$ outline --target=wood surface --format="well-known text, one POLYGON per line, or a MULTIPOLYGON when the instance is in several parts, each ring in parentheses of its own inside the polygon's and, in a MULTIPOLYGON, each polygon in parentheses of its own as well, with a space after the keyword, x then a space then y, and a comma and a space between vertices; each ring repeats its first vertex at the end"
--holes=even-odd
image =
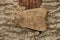
POLYGON ((38 8, 39 8, 42 3, 42 0, 19 0, 19 4, 22 6, 23 6, 27 9, 38 8))

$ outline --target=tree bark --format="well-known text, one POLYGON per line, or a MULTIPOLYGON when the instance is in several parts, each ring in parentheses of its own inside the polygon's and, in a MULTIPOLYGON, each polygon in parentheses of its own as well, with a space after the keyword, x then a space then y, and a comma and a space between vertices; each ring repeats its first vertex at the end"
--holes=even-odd
POLYGON ((14 22, 12 20, 14 19, 14 15, 17 13, 24 11, 25 8, 24 7, 20 7, 18 4, 19 1, 17 0, 0 0, 0 40, 60 40, 60 1, 58 0, 43 0, 43 2, 41 6, 42 7, 48 8, 47 20, 48 28, 48 29, 40 34, 40 32, 38 31, 26 28, 24 28, 17 26, 15 28, 14 22))

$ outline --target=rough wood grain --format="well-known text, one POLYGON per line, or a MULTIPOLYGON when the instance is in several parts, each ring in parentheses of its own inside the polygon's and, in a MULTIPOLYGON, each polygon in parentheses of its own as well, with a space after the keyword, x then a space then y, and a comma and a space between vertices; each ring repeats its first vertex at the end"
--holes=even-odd
POLYGON ((26 8, 27 9, 38 8, 39 8, 42 3, 42 0, 19 0, 19 4, 20 4, 26 8))
POLYGON ((47 26, 46 21, 45 17, 46 19, 47 10, 44 8, 38 8, 34 9, 26 10, 18 14, 16 14, 15 19, 17 21, 16 24, 22 27, 25 27, 30 28, 36 30, 42 31, 46 30, 47 26))

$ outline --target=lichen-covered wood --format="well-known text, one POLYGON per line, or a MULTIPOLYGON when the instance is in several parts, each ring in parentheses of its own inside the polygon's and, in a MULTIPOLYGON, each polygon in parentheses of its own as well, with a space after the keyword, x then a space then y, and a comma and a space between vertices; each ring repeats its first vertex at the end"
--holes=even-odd
POLYGON ((19 26, 28 28, 40 31, 45 31, 47 28, 46 20, 45 17, 46 19, 47 10, 44 8, 38 8, 34 9, 26 10, 20 13, 15 15, 15 19, 16 23, 15 21, 16 25, 18 25, 19 26))
POLYGON ((19 5, 20 3, 22 7, 23 6, 27 9, 38 8, 39 8, 42 3, 42 0, 19 0, 19 5))

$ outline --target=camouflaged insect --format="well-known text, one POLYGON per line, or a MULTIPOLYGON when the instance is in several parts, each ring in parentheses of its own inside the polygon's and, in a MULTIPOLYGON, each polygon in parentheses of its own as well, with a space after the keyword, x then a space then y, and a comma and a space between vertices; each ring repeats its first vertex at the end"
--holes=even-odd
POLYGON ((43 8, 37 8, 33 9, 25 10, 15 15, 15 20, 14 18, 15 24, 16 25, 22 27, 30 28, 31 29, 41 31, 45 31, 47 28, 46 19, 47 9, 43 8))

